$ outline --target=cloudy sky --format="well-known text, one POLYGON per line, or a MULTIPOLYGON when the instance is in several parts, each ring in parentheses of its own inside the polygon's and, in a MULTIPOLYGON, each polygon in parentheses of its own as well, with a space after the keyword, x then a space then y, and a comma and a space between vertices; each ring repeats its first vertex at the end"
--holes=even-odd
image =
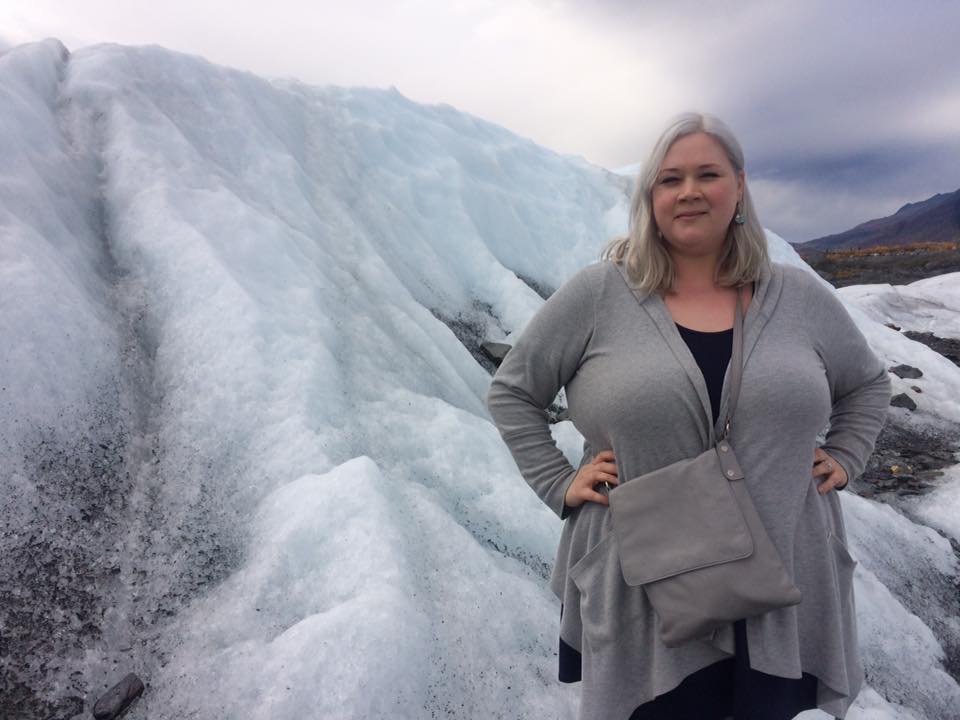
POLYGON ((718 114, 734 128, 746 150, 748 177, 765 225, 794 242, 844 230, 867 219, 888 215, 906 203, 960 188, 960 54, 956 49, 960 3, 950 1, 826 0, 712 2, 624 0, 333 0, 193 0, 60 1, 4 0, 0 7, 0 48, 54 36, 73 50, 95 43, 158 44, 268 76, 291 76, 310 83, 394 87, 417 102, 443 102, 502 125, 545 146, 614 169, 641 160, 666 119, 681 110, 700 109, 718 114))

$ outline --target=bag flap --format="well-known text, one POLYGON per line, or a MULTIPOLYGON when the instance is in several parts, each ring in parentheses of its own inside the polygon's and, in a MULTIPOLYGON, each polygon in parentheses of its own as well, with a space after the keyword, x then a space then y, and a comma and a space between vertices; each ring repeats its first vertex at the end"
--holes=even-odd
POLYGON ((754 544, 744 517, 732 491, 731 482, 742 482, 743 475, 732 448, 726 440, 697 456, 631 479, 614 488, 609 494, 610 513, 624 580, 630 585, 642 585, 688 571, 749 557, 753 553, 754 544))

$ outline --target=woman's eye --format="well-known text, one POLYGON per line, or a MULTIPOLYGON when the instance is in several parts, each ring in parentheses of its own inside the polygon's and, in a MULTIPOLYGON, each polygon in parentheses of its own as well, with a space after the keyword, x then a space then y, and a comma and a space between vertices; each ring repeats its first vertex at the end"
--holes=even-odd
POLYGON ((712 178, 719 177, 718 173, 711 171, 707 171, 709 172, 705 172, 700 176, 703 177, 708 178, 712 178))
POLYGON ((672 184, 678 181, 679 178, 672 176, 668 176, 660 179, 660 184, 665 185, 672 184))

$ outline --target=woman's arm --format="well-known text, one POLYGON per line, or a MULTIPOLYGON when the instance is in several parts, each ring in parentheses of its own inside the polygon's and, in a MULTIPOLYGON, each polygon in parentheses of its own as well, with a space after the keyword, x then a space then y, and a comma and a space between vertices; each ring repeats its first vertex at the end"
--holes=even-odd
POLYGON ((845 470, 848 481, 862 474, 887 415, 890 399, 890 381, 886 368, 869 346, 866 340, 834 292, 818 284, 810 293, 811 305, 809 313, 813 343, 824 364, 832 401, 829 430, 822 448, 845 470))
POLYGON ((501 364, 492 381, 487 400, 489 410, 523 477, 540 498, 560 517, 564 517, 564 499, 566 491, 578 470, 569 463, 552 438, 545 411, 560 390, 576 373, 586 352, 595 327, 595 300, 592 282, 597 266, 589 266, 575 275, 552 295, 530 321, 501 364))

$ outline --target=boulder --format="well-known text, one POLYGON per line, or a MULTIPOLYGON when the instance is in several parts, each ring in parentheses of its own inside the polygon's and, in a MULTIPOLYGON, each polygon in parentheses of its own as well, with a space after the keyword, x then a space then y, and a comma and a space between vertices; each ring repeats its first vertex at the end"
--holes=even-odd
POLYGON ((143 683, 135 673, 130 673, 98 699, 93 708, 93 713, 96 720, 114 720, 121 717, 135 700, 142 694, 144 687, 143 683))
POLYGON ((900 364, 889 369, 889 371, 902 379, 917 379, 923 376, 922 371, 915 367, 904 364, 900 364))
POLYGON ((917 410, 917 406, 916 402, 903 392, 893 397, 890 402, 890 406, 905 408, 911 411, 917 410))
POLYGON ((511 348, 511 345, 505 343, 490 341, 483 341, 481 344, 481 349, 484 355, 489 359, 495 363, 498 367, 511 348))

